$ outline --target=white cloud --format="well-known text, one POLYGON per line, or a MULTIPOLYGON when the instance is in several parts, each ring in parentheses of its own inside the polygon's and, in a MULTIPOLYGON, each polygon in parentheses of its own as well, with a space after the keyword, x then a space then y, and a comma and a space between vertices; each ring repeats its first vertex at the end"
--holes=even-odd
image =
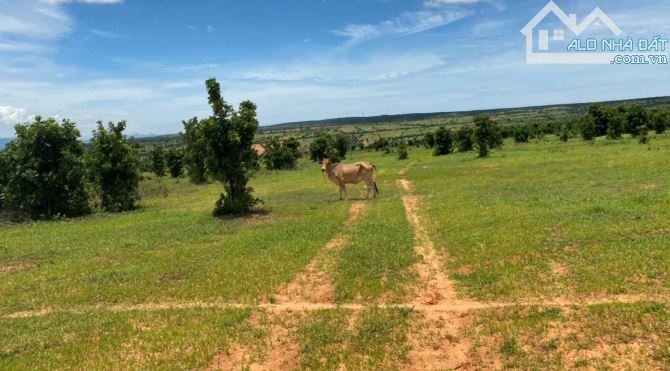
POLYGON ((9 125, 13 125, 17 123, 22 122, 27 120, 26 110, 23 108, 16 108, 9 106, 0 106, 0 124, 9 125))

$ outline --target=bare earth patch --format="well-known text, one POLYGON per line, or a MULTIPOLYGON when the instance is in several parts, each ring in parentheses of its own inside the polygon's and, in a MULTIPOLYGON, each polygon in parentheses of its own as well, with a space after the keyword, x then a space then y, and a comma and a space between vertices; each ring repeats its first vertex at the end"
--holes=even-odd
MULTIPOLYGON (((338 236, 332 239, 325 245, 323 249, 308 265, 304 271, 299 273, 292 282, 280 288, 277 293, 273 296, 278 303, 334 303, 335 289, 330 276, 334 266, 333 255, 332 253, 341 249, 345 246, 347 242, 346 238, 338 236)), ((357 202, 351 205, 349 212, 349 218, 345 221, 345 225, 350 225, 364 212, 366 205, 364 202, 357 202)))
POLYGON ((32 263, 20 262, 16 263, 14 263, 0 264, 0 276, 14 272, 16 272, 28 270, 35 267, 36 265, 32 263))

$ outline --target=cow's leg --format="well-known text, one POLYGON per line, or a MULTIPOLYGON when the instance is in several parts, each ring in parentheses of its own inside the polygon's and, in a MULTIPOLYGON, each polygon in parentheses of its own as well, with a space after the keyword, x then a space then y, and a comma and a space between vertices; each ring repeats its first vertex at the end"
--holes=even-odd
POLYGON ((372 190, 371 184, 369 183, 367 183, 366 195, 366 199, 367 201, 370 197, 370 193, 372 190))
POLYGON ((343 198, 343 188, 341 184, 340 186, 339 184, 338 189, 339 200, 342 200, 343 198))
POLYGON ((343 184, 342 186, 342 190, 343 189, 346 200, 348 200, 348 194, 346 189, 346 185, 343 184))

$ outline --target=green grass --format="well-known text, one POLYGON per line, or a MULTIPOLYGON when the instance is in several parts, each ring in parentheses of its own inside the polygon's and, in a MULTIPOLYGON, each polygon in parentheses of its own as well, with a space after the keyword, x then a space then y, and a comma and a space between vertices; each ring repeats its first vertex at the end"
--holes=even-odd
POLYGON ((442 159, 419 155, 419 162, 409 170, 408 177, 416 182, 418 192, 426 197, 427 215, 432 222, 432 234, 442 247, 446 247, 451 255, 447 266, 462 293, 480 299, 514 299, 576 295, 635 293, 668 293, 670 286, 670 251, 663 247, 670 246, 670 173, 664 170, 670 167, 670 138, 662 136, 653 139, 651 146, 641 145, 631 138, 615 142, 600 139, 593 145, 579 141, 563 144, 554 139, 527 145, 515 145, 508 141, 504 150, 494 152, 492 158, 484 160, 475 159, 473 154, 456 154, 442 159), (551 264, 566 267, 561 275, 551 274, 551 264))
POLYGON ((301 367, 305 369, 316 370, 337 370, 340 365, 344 365, 348 370, 400 369, 407 361, 408 346, 406 342, 411 311, 403 309, 387 309, 371 308, 352 318, 351 312, 342 310, 331 310, 315 312, 304 321, 299 330, 299 339, 303 356, 301 367))
POLYGON ((228 348, 232 342, 252 343, 262 339, 264 333, 244 323, 250 312, 246 310, 228 310, 201 309, 169 311, 112 313, 90 311, 84 315, 58 314, 43 317, 24 319, 0 320, 0 369, 184 369, 205 368, 216 354, 228 348))
POLYGON ((0 275, 0 313, 51 307, 63 307, 104 303, 138 303, 150 301, 217 299, 236 302, 252 301, 269 294, 278 286, 291 280, 333 235, 347 214, 347 203, 333 202, 327 194, 329 190, 315 165, 297 172, 268 174, 258 178, 254 184, 258 193, 266 202, 267 213, 249 219, 223 220, 211 218, 210 211, 221 187, 217 185, 194 187, 183 182, 164 181, 170 195, 144 199, 142 211, 116 215, 101 215, 70 221, 37 223, 0 229, 0 265, 29 264, 33 269, 0 275))
POLYGON ((561 310, 554 308, 511 308, 487 311, 481 314, 468 333, 475 345, 470 353, 474 360, 483 364, 497 358, 505 368, 528 369, 546 368, 553 369, 568 369, 580 367, 594 367, 598 369, 662 369, 667 367, 670 347, 670 325, 668 307, 662 304, 642 302, 634 304, 606 304, 561 310))

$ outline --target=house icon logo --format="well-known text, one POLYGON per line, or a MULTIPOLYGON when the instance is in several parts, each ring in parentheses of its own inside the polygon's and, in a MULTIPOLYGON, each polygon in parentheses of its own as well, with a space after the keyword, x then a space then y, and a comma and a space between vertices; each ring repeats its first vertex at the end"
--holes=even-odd
POLYGON ((597 7, 585 18, 579 23, 576 14, 566 14, 554 1, 550 1, 521 31, 526 37, 526 58, 528 64, 610 64, 612 60, 612 53, 604 52, 597 50, 585 50, 588 52, 570 52, 566 49, 562 52, 550 52, 551 43, 565 43, 568 33, 574 38, 579 38, 587 29, 596 24, 603 25, 608 29, 612 36, 620 36, 623 32, 617 25, 604 11, 597 7), (552 29, 542 27, 541 24, 553 13, 560 21, 561 25, 552 29))

